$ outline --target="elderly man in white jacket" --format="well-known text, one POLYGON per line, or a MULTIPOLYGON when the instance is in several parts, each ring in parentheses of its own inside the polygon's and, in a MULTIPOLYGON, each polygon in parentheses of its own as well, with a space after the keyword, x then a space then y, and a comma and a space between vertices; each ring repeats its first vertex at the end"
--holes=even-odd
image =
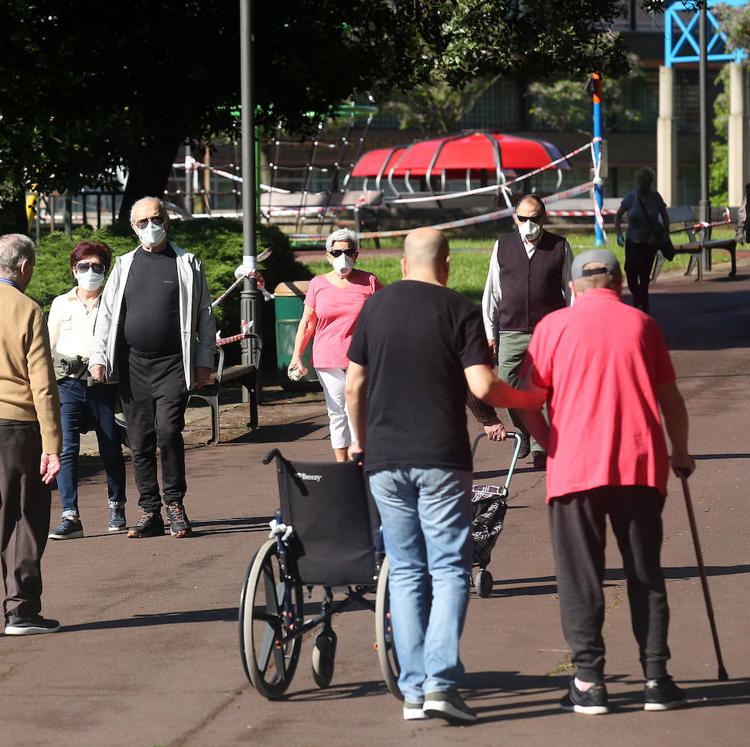
POLYGON ((184 415, 190 390, 207 384, 212 371, 215 345, 215 324, 203 266, 198 258, 167 240, 168 214, 162 202, 149 196, 136 202, 131 211, 131 226, 141 242, 137 248, 117 259, 104 290, 96 323, 89 364, 92 377, 98 381, 119 380, 142 515, 127 535, 136 538, 163 535, 162 500, 156 469, 156 446, 161 452, 163 498, 172 535, 179 538, 191 535, 191 526, 183 505, 186 489, 183 433, 184 415))

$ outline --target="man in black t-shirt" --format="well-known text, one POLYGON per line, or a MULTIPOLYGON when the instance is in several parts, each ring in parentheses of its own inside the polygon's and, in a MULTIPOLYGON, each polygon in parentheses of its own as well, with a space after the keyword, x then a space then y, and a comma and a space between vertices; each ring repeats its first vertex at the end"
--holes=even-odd
POLYGON ((448 242, 439 231, 422 227, 407 235, 402 262, 404 280, 387 287, 365 302, 349 350, 350 363, 347 372, 347 401, 356 437, 350 453, 364 453, 370 488, 381 514, 386 553, 390 563, 389 589, 394 637, 400 668, 399 686, 405 698, 403 714, 407 720, 434 716, 465 724, 477 719, 455 689, 464 670, 459 655, 459 641, 465 616, 471 567, 471 499, 472 463, 465 412, 467 390, 494 407, 540 408, 540 401, 508 386, 495 376, 479 308, 454 291, 445 288, 449 270, 448 242))
POLYGON ((167 240, 168 214, 162 202, 155 198, 143 198, 135 203, 131 212, 131 226, 141 242, 136 249, 118 258, 105 286, 95 328, 89 365, 93 378, 99 381, 118 379, 139 496, 140 518, 128 531, 128 538, 163 536, 165 528, 161 512, 162 495, 157 477, 156 446, 161 455, 163 499, 172 536, 179 538, 191 536, 191 525, 184 508, 184 497, 187 490, 183 436, 184 416, 190 390, 207 384, 212 371, 215 346, 215 324, 203 265, 198 258, 167 240))

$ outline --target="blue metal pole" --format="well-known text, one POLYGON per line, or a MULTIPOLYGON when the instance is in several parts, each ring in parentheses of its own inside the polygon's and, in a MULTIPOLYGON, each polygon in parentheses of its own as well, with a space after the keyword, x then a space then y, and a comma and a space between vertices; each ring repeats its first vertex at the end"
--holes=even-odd
MULTIPOLYGON (((593 135, 595 140, 594 145, 594 156, 598 164, 600 162, 601 144, 600 139, 602 135, 601 114, 602 78, 600 72, 595 72, 592 77, 594 82, 592 99, 593 103, 593 135)), ((600 214, 603 207, 603 193, 601 181, 598 181, 594 187, 595 198, 600 214)), ((595 246, 601 246, 604 242, 604 234, 602 226, 598 220, 595 220, 595 246)))

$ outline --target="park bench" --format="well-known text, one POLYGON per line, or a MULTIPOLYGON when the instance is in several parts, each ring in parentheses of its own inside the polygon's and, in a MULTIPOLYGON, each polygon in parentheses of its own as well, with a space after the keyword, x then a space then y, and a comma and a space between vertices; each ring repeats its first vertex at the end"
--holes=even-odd
POLYGON ((198 390, 191 392, 190 397, 204 400, 209 406, 211 413, 211 438, 205 443, 216 446, 220 441, 220 401, 222 390, 229 383, 239 383, 246 389, 249 406, 249 426, 252 431, 258 428, 259 375, 262 347, 261 338, 255 333, 246 333, 223 339, 218 339, 216 351, 218 359, 216 369, 211 375, 208 385, 198 390), (250 339, 251 363, 225 366, 225 358, 224 347, 229 344, 244 339, 250 339))
MULTIPOLYGON (((723 220, 718 220, 707 224, 696 220, 692 208, 688 206, 667 207, 670 224, 670 233, 687 232, 688 242, 674 245, 675 254, 690 254, 690 259, 684 275, 691 275, 693 267, 697 268, 697 280, 703 280, 703 269, 712 270, 712 251, 717 250, 723 250, 729 253, 731 262, 729 277, 736 277, 736 241, 735 237, 724 239, 711 240, 711 229, 720 226, 732 226, 734 222, 729 208, 725 209, 723 220), (674 224, 683 224, 677 228, 674 224)), ((655 279, 661 269, 662 261, 657 261, 654 266, 653 279, 655 279)))

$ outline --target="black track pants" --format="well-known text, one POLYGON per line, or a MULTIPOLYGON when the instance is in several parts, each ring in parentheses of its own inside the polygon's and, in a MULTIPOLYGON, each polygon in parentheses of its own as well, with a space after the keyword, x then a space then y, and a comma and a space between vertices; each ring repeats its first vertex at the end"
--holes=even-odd
POLYGON ((552 499, 549 509, 563 630, 579 680, 602 683, 604 677, 605 647, 601 632, 604 619, 604 599, 602 585, 604 580, 606 520, 608 514, 622 556, 630 606, 632 628, 637 642, 644 675, 649 679, 666 676, 666 663, 670 656, 667 641, 669 614, 665 585, 660 563, 663 498, 654 488, 634 486, 630 487, 605 487, 552 499))

